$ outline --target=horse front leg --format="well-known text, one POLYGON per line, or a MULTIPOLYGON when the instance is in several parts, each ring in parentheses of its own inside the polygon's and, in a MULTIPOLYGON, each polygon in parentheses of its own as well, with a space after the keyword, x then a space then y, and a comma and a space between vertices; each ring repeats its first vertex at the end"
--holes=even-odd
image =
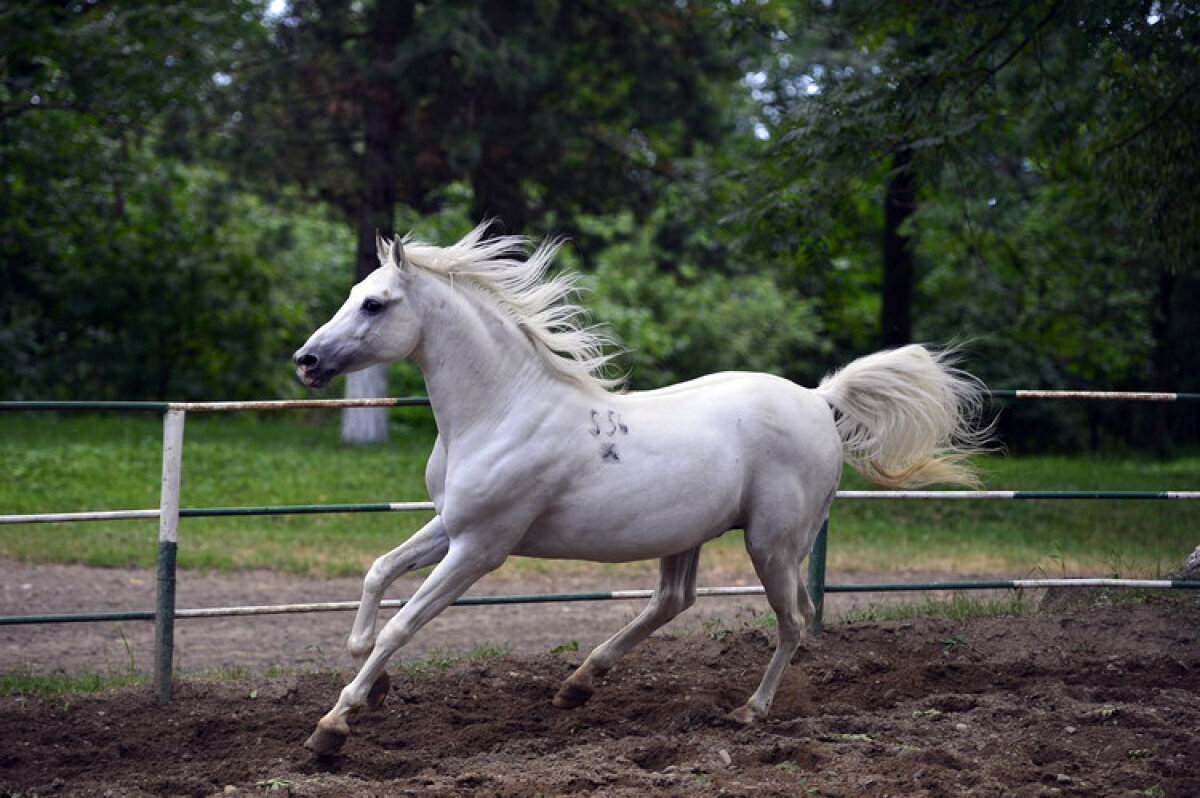
MULTIPOLYGON (((440 517, 435 517, 400 546, 375 560, 364 578, 362 596, 347 643, 347 649, 361 666, 374 647, 376 622, 383 594, 400 574, 440 562, 447 552, 449 543, 440 517)), ((385 672, 380 674, 371 688, 368 698, 369 709, 378 709, 385 701, 391 683, 385 672)))
POLYGON ((497 567, 504 561, 507 551, 490 552, 457 542, 451 544, 446 555, 410 600, 384 627, 356 677, 343 689, 335 706, 318 723, 316 729, 304 746, 321 756, 337 754, 350 734, 348 719, 368 705, 368 696, 392 655, 410 640, 415 633, 457 599, 481 577, 497 567))

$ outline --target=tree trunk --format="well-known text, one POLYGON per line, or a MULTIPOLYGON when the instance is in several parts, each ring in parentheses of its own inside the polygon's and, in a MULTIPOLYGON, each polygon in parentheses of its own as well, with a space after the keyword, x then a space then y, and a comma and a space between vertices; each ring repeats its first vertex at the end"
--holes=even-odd
MULTIPOLYGON (((368 46, 370 60, 365 72, 362 102, 364 138, 361 179, 362 191, 356 250, 355 282, 361 281, 377 268, 376 235, 394 236, 394 217, 397 200, 397 175, 395 161, 395 142, 400 133, 400 101, 395 73, 398 45, 411 28, 413 17, 413 4, 379 0, 369 12, 368 46)), ((387 408, 357 408, 344 410, 342 420, 342 442, 355 444, 375 444, 386 442, 389 412, 387 408)), ((346 398, 374 398, 386 396, 388 386, 388 367, 382 364, 348 376, 346 390, 346 398)))
MULTIPOLYGON (((389 417, 388 408, 348 408, 343 411, 341 421, 341 439, 343 443, 355 445, 379 444, 385 442, 387 438, 389 417)), ((387 366, 376 366, 348 375, 346 381, 346 398, 371 398, 386 397, 388 390, 388 378, 389 372, 387 366)))
POLYGON ((881 315, 881 343, 886 348, 899 347, 912 341, 912 308, 915 279, 914 259, 911 239, 900 231, 902 226, 916 211, 917 178, 912 168, 911 151, 899 148, 893 155, 893 169, 886 186, 883 246, 883 277, 881 315))

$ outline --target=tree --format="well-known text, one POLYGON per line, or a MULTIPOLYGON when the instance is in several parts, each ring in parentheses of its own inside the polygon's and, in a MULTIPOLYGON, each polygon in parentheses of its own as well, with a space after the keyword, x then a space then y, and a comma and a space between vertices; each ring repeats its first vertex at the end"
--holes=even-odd
MULTIPOLYGON (((1187 352, 1181 344, 1175 294, 1196 261, 1196 148, 1200 141, 1195 87, 1200 83, 1200 16, 1190 4, 1119 1, 1093 3, 1029 0, 1018 3, 813 3, 777 36, 762 75, 762 120, 776 146, 751 183, 760 208, 790 202, 797 193, 807 194, 805 223, 835 214, 824 226, 834 229, 858 209, 846 196, 847 187, 875 184, 875 197, 887 206, 882 279, 883 341, 896 344, 902 336, 907 265, 896 254, 915 253, 911 304, 915 333, 948 326, 937 317, 984 320, 997 305, 1012 307, 1023 288, 999 273, 1010 266, 1024 280, 1041 274, 1059 291, 1056 305, 1039 301, 1041 327, 1061 327, 1107 306, 1111 318, 1133 312, 1124 299, 1137 296, 1144 316, 1132 334, 1106 340, 1102 351, 1079 352, 1075 344, 1092 332, 1049 337, 1042 366, 1022 373, 1062 384, 1085 385, 1098 378, 1124 384, 1179 385, 1187 352), (935 304, 920 284, 948 271, 941 265, 950 232, 970 265, 976 287, 1007 285, 1008 294, 986 299, 963 295, 964 308, 935 304), (1049 245, 1014 251, 988 226, 1018 220, 1047 237, 1049 245), (1088 254, 1092 261, 1063 263, 1042 261, 1053 253, 1088 254), (1055 230, 1039 224, 1035 214, 1060 221, 1055 230), (1156 341, 1147 371, 1144 341, 1156 341), (1098 298, 1092 289, 1105 284, 1113 290, 1098 298), (1124 273, 1120 288, 1112 280, 1114 268, 1124 273)), ((1014 347, 1021 331, 994 318, 981 334, 1014 347)), ((991 369, 1006 359, 990 357, 991 369)))
POLYGON ((230 398, 278 391, 280 381, 263 364, 279 358, 288 333, 308 323, 285 289, 297 281, 283 279, 288 240, 302 234, 308 220, 287 221, 255 198, 228 193, 220 174, 208 167, 181 163, 171 151, 178 144, 165 132, 173 118, 190 117, 197 126, 223 89, 220 75, 242 43, 261 32, 254 3, 230 0, 214 12, 213 3, 9 3, 0 30, 0 155, 6 187, 0 196, 0 340, 10 360, 7 395, 64 398, 230 398))
POLYGON ((446 186, 462 181, 471 187, 473 219, 497 218, 513 233, 543 222, 570 232, 577 215, 631 208, 645 212, 654 198, 656 176, 671 171, 670 159, 719 132, 711 82, 734 74, 721 49, 720 17, 701 4, 645 4, 632 1, 552 3, 529 1, 439 3, 296 0, 275 23, 269 49, 238 78, 242 94, 232 149, 259 186, 295 185, 337 209, 357 230, 356 278, 375 268, 374 235, 392 235, 397 202, 427 213, 439 207, 446 186))

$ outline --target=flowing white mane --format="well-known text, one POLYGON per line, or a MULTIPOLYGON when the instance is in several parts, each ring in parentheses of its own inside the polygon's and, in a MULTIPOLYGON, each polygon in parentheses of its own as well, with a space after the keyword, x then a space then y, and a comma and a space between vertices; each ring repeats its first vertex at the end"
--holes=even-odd
POLYGON ((483 222, 454 245, 438 246, 406 238, 402 240, 405 256, 411 265, 447 277, 456 285, 463 281, 480 290, 495 302, 537 346, 537 350, 547 365, 563 376, 586 386, 609 390, 621 382, 606 376, 607 366, 613 355, 607 351, 613 340, 593 326, 589 326, 587 309, 569 300, 572 294, 578 293, 579 274, 567 272, 548 277, 547 273, 563 241, 545 240, 530 253, 531 242, 523 236, 504 236, 483 240, 489 222, 483 222))

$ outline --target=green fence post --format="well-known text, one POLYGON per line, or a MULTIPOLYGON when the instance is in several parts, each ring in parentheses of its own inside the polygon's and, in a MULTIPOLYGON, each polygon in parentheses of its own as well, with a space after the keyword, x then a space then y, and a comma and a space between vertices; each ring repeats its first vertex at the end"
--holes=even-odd
POLYGON ((159 705, 166 705, 172 699, 174 630, 176 603, 176 560, 182 474, 182 455, 185 411, 168 409, 164 416, 162 469, 157 572, 157 592, 155 620, 154 685, 159 705))
POLYGON ((810 631, 814 635, 818 635, 822 631, 823 609, 825 593, 826 560, 828 529, 829 523, 827 518, 819 532, 809 556, 809 568, 808 589, 814 608, 814 614, 810 631))

